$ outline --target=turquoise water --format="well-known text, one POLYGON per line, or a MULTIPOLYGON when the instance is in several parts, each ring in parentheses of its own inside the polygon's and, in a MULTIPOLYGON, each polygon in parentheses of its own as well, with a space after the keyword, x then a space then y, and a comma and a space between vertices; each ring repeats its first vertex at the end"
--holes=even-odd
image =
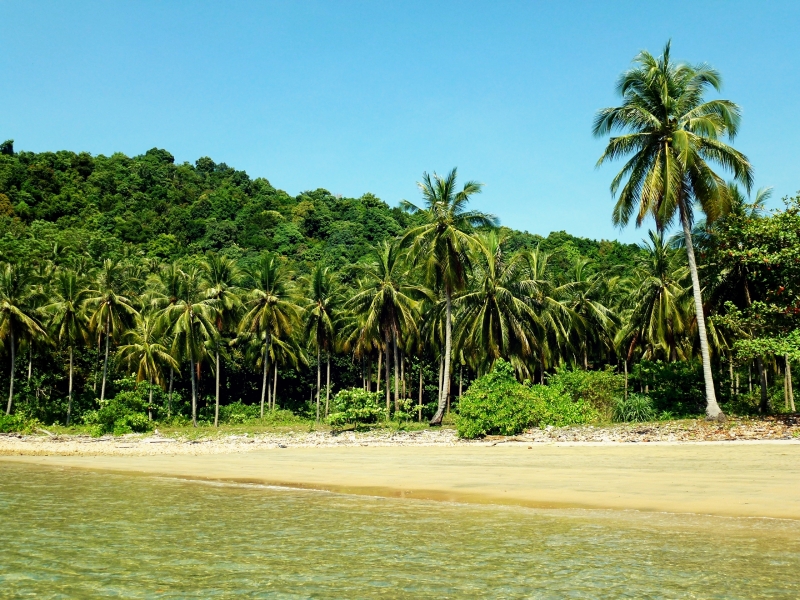
POLYGON ((541 510, 371 498, 254 486, 214 485, 180 480, 36 467, 0 462, 0 596, 4 598, 229 598, 800 598, 800 523, 791 521, 574 510, 541 510))

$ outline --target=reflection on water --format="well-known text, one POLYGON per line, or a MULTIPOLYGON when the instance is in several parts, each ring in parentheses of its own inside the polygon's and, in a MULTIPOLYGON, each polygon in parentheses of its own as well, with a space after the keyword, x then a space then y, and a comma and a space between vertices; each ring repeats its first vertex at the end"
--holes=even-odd
POLYGON ((323 598, 800 598, 800 522, 574 510, 540 510, 371 498, 251 486, 210 485, 186 481, 33 467, 0 462, 0 597, 33 597, 214 598, 218 597, 323 598))

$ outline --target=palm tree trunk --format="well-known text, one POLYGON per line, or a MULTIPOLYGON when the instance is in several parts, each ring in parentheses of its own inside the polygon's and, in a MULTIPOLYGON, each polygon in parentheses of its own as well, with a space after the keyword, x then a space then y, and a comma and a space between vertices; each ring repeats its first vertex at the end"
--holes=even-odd
POLYGON ((192 418, 193 426, 197 428, 197 383, 196 378, 195 363, 194 358, 190 353, 191 388, 192 390, 192 418))
POLYGON ((378 357, 377 374, 377 378, 376 393, 380 394, 381 386, 381 379, 382 359, 382 355, 383 357, 382 351, 378 348, 378 357))
POLYGON ((394 365, 394 408, 396 414, 399 410, 399 386, 398 357, 397 336, 396 331, 393 331, 392 336, 393 355, 394 365))
POLYGON ((694 252, 690 225, 686 211, 681 203, 680 207, 680 216, 684 234, 688 262, 690 270, 692 283, 701 353, 703 371, 705 383, 706 401, 706 411, 707 419, 711 420, 724 421, 726 417, 719 407, 716 398, 710 360, 710 355, 705 322, 699 277, 694 252))
POLYGON ((149 398, 148 403, 148 417, 149 421, 153 421, 152 415, 153 393, 153 386, 152 375, 148 381, 149 398))
POLYGON ((273 394, 272 401, 273 405, 273 409, 277 409, 277 395, 278 373, 277 361, 274 365, 274 371, 273 394))
POLYGON ((29 356, 27 374, 27 381, 30 382, 32 375, 32 339, 29 344, 29 356))
POLYGON ((319 346, 317 349, 317 378, 316 401, 316 421, 319 422, 320 418, 320 398, 321 376, 320 351, 319 346))
POLYGON ((440 356, 439 365, 438 382, 437 399, 437 403, 439 403, 441 399, 442 395, 443 379, 443 357, 440 356))
POLYGON ((390 369, 389 364, 390 360, 389 351, 389 340, 387 335, 385 350, 386 355, 385 358, 385 365, 386 391, 386 419, 388 420, 390 417, 390 369))
POLYGON ((401 382, 402 386, 401 391, 401 396, 404 401, 407 397, 406 382, 405 360, 405 356, 403 351, 401 351, 400 354, 401 378, 401 382))
POLYGON ((268 333, 265 338, 264 353, 263 366, 262 389, 260 407, 260 418, 264 418, 264 407, 266 392, 267 379, 269 355, 269 348, 270 336, 268 333))
POLYGON ((107 367, 109 352, 109 317, 108 315, 106 320, 105 337, 105 349, 103 366, 103 370, 101 390, 101 396, 100 401, 103 402, 105 397, 106 384, 107 376, 107 367))
POLYGON ((445 291, 446 307, 445 322, 445 349, 443 359, 443 368, 442 391, 440 396, 436 413, 430 423, 432 425, 441 425, 450 391, 450 359, 452 348, 452 300, 450 290, 446 288, 445 291))
POLYGON ((168 417, 171 417, 171 406, 172 396, 173 384, 174 370, 172 367, 170 370, 170 378, 168 396, 168 417))
POLYGON ((757 357, 757 366, 760 377, 760 397, 759 412, 763 414, 767 414, 771 412, 771 408, 767 391, 768 384, 766 368, 762 357, 757 357))
POLYGON ((422 418, 422 412, 423 390, 423 368, 422 363, 420 360, 419 369, 419 377, 418 400, 418 420, 421 424, 422 418))
POLYGON ((220 398, 220 363, 219 352, 217 351, 215 352, 216 374, 215 397, 215 411, 214 426, 218 427, 219 412, 220 398))
POLYGON ((95 369, 93 385, 93 392, 97 393, 96 392, 98 376, 100 370, 99 366, 100 362, 101 350, 102 334, 102 330, 98 330, 98 351, 97 353, 98 361, 95 365, 95 369))
POLYGON ((624 359, 623 363, 624 367, 624 398, 627 402, 628 394, 628 368, 627 359, 624 359))
POLYGON ((326 386, 326 393, 325 414, 326 419, 329 414, 330 390, 330 354, 328 351, 327 356, 327 363, 326 386))
POLYGON ((10 415, 14 389, 14 377, 16 356, 15 353, 15 339, 13 329, 10 332, 11 364, 10 377, 9 394, 6 415, 10 415))
POLYGON ((730 395, 732 399, 734 396, 734 377, 733 362, 733 358, 731 355, 729 358, 729 368, 730 390, 730 395))
POLYGON ((73 348, 71 345, 69 348, 69 373, 68 396, 68 408, 66 422, 67 428, 70 424, 71 416, 71 411, 73 395, 73 348))
POLYGON ((790 409, 793 414, 796 410, 793 396, 793 386, 790 362, 787 355, 786 360, 786 375, 790 409))

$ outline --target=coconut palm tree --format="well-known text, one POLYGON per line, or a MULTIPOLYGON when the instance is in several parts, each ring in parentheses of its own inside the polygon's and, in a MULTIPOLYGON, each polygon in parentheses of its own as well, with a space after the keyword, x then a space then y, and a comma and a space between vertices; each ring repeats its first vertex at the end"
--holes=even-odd
POLYGON ((476 227, 490 227, 498 225, 494 216, 477 211, 470 211, 466 209, 471 196, 481 192, 482 184, 469 180, 459 191, 456 186, 457 172, 455 167, 447 176, 423 174, 422 181, 417 183, 424 199, 424 207, 419 207, 405 200, 400 203, 402 207, 422 220, 422 224, 409 229, 402 238, 402 245, 410 245, 412 261, 423 269, 428 287, 442 291, 445 301, 445 342, 443 388, 436 413, 430 423, 439 426, 445 412, 450 382, 450 364, 452 352, 452 296, 465 288, 469 266, 469 249, 475 244, 470 232, 476 227))
POLYGON ((237 266, 233 260, 215 253, 208 253, 205 260, 201 264, 205 277, 202 286, 207 298, 214 300, 215 318, 218 334, 212 339, 215 368, 215 413, 214 426, 218 427, 220 395, 220 384, 221 356, 225 354, 221 345, 224 340, 224 335, 235 328, 236 318, 242 306, 238 284, 241 276, 237 266))
POLYGON ((618 198, 613 213, 614 224, 626 225, 635 213, 637 227, 648 216, 653 217, 659 230, 667 228, 677 215, 683 230, 692 285, 706 390, 706 414, 709 419, 722 420, 726 418, 716 402, 700 284, 691 236, 694 208, 697 203, 710 224, 729 209, 731 194, 723 179, 711 169, 713 162, 732 172, 735 179, 749 189, 753 181, 752 169, 747 157, 722 141, 723 137, 733 138, 739 129, 740 107, 727 100, 705 101, 704 95, 709 89, 720 90, 721 78, 718 72, 706 65, 693 66, 672 61, 670 44, 668 42, 662 55, 658 58, 643 50, 635 59, 635 66, 621 75, 617 89, 623 100, 621 106, 599 110, 594 122, 593 133, 600 138, 618 131, 620 135, 611 138, 597 165, 632 154, 623 168, 612 181, 611 193, 618 198))
POLYGON ((327 417, 329 409, 330 391, 330 357, 335 345, 337 329, 336 324, 337 316, 335 312, 339 306, 340 300, 335 279, 328 268, 317 265, 312 272, 311 277, 304 282, 307 290, 307 296, 305 310, 305 323, 304 338, 316 349, 317 361, 317 421, 320 417, 321 357, 321 352, 325 352, 327 360, 327 365, 325 415, 327 417))
POLYGON ((216 338, 218 334, 215 322, 215 301, 206 297, 201 288, 201 271, 197 268, 193 267, 182 271, 183 282, 181 287, 182 295, 176 302, 167 306, 160 315, 167 333, 172 337, 172 355, 189 361, 192 395, 192 415, 193 425, 197 427, 197 369, 206 355, 207 342, 216 338))
POLYGON ((91 290, 86 304, 94 309, 90 316, 89 327, 105 337, 105 348, 103 364, 100 402, 105 399, 109 350, 109 343, 111 339, 119 339, 132 318, 139 313, 134 307, 132 301, 126 296, 122 295, 121 291, 127 284, 125 278, 125 271, 121 264, 110 259, 106 259, 97 275, 95 289, 91 290))
POLYGON ((33 274, 30 270, 20 266, 2 262, 0 266, 0 340, 9 347, 11 364, 10 369, 9 392, 6 414, 10 414, 13 400, 16 360, 16 351, 19 340, 24 336, 32 337, 37 336, 45 337, 46 333, 37 318, 35 313, 34 300, 35 290, 33 274))
MULTIPOLYGON (((185 281, 180 266, 176 261, 158 268, 154 265, 150 266, 152 273, 147 279, 147 289, 143 299, 148 307, 158 311, 163 315, 163 311, 169 306, 174 304, 185 295, 183 289, 185 281)), ((168 401, 167 414, 171 415, 172 394, 175 370, 171 368, 168 387, 168 401)))
POLYGON ((267 385, 267 376, 269 369, 269 351, 273 339, 287 340, 300 324, 302 308, 297 304, 290 281, 290 273, 282 267, 278 258, 266 253, 248 273, 254 287, 250 292, 246 305, 246 312, 240 323, 239 334, 248 334, 263 339, 263 375, 261 401, 261 416, 263 419, 267 385))
POLYGON ((168 367, 174 370, 178 369, 178 363, 171 355, 169 349, 162 341, 163 328, 161 320, 153 313, 138 315, 134 327, 125 332, 123 339, 126 343, 118 348, 118 360, 129 369, 135 369, 137 382, 147 381, 149 394, 148 411, 149 420, 152 420, 153 393, 154 384, 163 386, 165 382, 164 368, 168 367))
POLYGON ((588 267, 589 259, 579 259, 574 264, 566 291, 568 298, 566 302, 572 312, 582 324, 581 331, 573 327, 573 332, 577 338, 575 345, 576 350, 580 352, 584 370, 588 368, 588 359, 590 346, 594 344, 602 349, 602 345, 613 346, 613 335, 612 331, 615 321, 613 313, 603 302, 603 298, 605 290, 616 283, 615 278, 609 273, 590 273, 588 267))
POLYGON ((50 316, 49 327, 55 340, 59 343, 68 347, 69 353, 69 369, 68 402, 66 425, 70 425, 73 394, 74 352, 75 345, 88 342, 88 320, 85 313, 86 304, 90 296, 90 291, 82 279, 74 270, 61 270, 56 273, 52 286, 52 302, 43 307, 43 311, 50 316))
POLYGON ((390 411, 390 347, 393 348, 395 379, 394 392, 395 404, 399 405, 398 339, 404 331, 414 332, 417 328, 418 300, 430 296, 429 290, 423 286, 409 282, 408 267, 403 262, 399 244, 384 242, 375 249, 371 261, 360 267, 359 289, 347 303, 347 307, 361 317, 359 335, 362 340, 377 338, 382 339, 385 361, 387 419, 390 411))

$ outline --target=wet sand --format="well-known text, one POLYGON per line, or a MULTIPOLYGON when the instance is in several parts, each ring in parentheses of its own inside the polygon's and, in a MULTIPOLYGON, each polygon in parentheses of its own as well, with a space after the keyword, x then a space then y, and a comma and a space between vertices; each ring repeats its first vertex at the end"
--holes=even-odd
POLYGON ((401 447, 287 447, 226 454, 131 456, 1 456, 0 461, 214 481, 278 485, 368 495, 555 508, 574 507, 704 514, 724 516, 767 517, 800 520, 800 443, 793 441, 662 444, 565 444, 533 445, 519 444, 401 447))

